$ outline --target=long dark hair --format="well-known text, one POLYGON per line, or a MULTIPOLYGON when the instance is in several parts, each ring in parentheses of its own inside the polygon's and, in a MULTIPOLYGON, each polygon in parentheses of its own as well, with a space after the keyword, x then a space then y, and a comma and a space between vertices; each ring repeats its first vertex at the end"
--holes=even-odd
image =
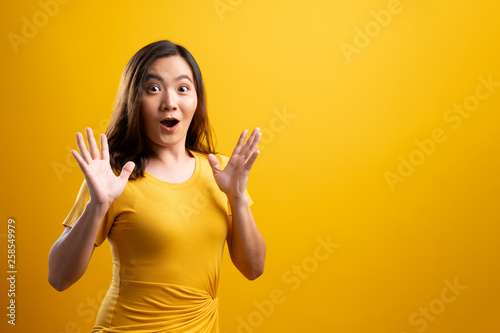
POLYGON ((106 131, 109 146, 111 167, 116 171, 120 171, 127 161, 132 161, 137 165, 129 179, 136 179, 144 176, 144 172, 147 160, 151 152, 148 141, 140 115, 140 101, 144 88, 147 72, 154 61, 159 58, 177 55, 185 59, 191 68, 194 78, 198 102, 193 118, 187 132, 186 143, 186 148, 204 154, 215 153, 212 137, 212 131, 207 112, 205 90, 200 69, 194 58, 188 50, 182 46, 167 40, 162 40, 147 45, 138 51, 128 62, 123 72, 110 122, 106 131))

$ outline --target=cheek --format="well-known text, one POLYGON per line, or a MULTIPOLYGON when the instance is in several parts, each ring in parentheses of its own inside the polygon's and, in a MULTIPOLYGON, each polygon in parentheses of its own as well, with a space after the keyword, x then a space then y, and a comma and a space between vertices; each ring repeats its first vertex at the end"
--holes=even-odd
POLYGON ((187 100, 184 107, 186 111, 188 111, 189 116, 192 117, 194 114, 196 110, 197 106, 197 97, 195 96, 196 97, 188 100, 187 100))

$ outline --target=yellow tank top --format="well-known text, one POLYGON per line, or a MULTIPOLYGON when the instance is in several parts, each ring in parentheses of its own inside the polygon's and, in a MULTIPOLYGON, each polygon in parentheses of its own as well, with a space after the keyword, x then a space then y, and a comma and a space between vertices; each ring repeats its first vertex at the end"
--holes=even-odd
MULTIPOLYGON (((144 177, 134 180, 129 180, 122 195, 112 203, 101 224, 95 243, 98 247, 107 238, 111 248, 113 259, 113 276, 111 285, 102 303, 92 332, 198 332, 219 332, 218 321, 218 284, 224 246, 228 230, 229 205, 226 197, 216 184, 207 157, 203 154, 191 151, 195 158, 195 171, 187 181, 180 183, 169 183, 156 178, 146 172, 144 177)), ((85 180, 81 187, 75 203, 62 225, 73 227, 84 210, 89 198, 89 193, 85 180)), ((217 155, 221 169, 227 164, 228 156, 217 155)), ((250 205, 252 200, 246 191, 250 205)))

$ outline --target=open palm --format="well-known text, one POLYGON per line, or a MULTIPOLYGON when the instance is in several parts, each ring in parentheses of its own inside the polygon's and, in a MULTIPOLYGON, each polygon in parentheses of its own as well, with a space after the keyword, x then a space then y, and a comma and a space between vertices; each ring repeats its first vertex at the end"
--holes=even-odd
POLYGON ((218 187, 226 194, 228 198, 239 199, 245 196, 245 191, 248 180, 249 173, 259 153, 256 149, 261 137, 260 129, 257 126, 253 131, 245 144, 245 140, 248 131, 243 131, 239 138, 236 146, 227 164, 223 170, 220 169, 219 164, 216 158, 213 154, 209 154, 208 158, 218 187))
POLYGON ((115 175, 110 165, 108 144, 105 134, 101 134, 100 140, 101 146, 101 150, 100 155, 91 128, 86 128, 89 150, 86 148, 83 136, 80 132, 76 134, 77 142, 81 155, 75 150, 70 151, 78 163, 85 177, 89 191, 91 200, 97 204, 110 204, 121 195, 127 183, 129 177, 135 166, 133 162, 129 161, 123 167, 120 176, 115 175))

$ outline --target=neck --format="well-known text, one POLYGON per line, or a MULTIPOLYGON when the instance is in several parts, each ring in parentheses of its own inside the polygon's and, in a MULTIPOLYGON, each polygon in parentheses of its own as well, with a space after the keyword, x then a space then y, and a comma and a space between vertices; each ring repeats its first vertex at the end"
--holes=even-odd
POLYGON ((175 146, 167 147, 160 146, 154 145, 152 148, 152 152, 148 160, 148 164, 165 165, 163 166, 173 165, 184 162, 190 159, 192 156, 185 146, 185 142, 181 142, 175 146))

